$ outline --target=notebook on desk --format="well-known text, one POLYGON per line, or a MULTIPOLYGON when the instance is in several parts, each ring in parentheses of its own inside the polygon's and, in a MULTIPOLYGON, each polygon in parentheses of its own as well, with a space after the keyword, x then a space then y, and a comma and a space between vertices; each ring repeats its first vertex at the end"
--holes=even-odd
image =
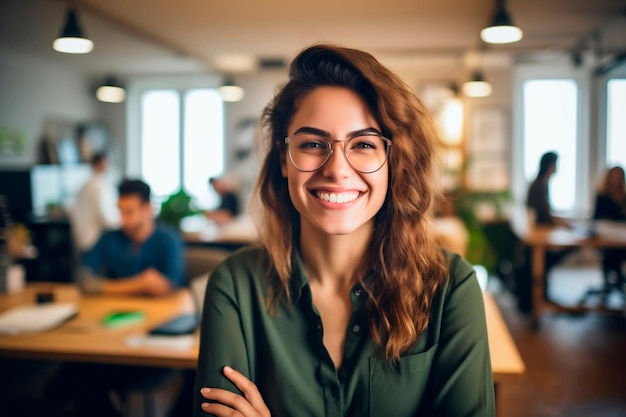
POLYGON ((11 334, 40 332, 49 330, 59 326, 65 322, 78 314, 78 306, 74 303, 47 303, 45 304, 38 304, 17 306, 0 314, 0 334, 11 334))

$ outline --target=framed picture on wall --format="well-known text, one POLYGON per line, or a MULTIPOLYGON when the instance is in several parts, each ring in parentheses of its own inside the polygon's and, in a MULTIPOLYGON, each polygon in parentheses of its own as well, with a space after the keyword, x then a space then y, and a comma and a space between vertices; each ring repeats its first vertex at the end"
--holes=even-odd
POLYGON ((487 107, 479 107, 474 109, 470 118, 470 133, 468 143, 468 154, 474 155, 483 153, 496 154, 505 154, 508 150, 508 128, 507 117, 504 109, 497 106, 491 106, 487 107))
POLYGON ((476 191, 504 191, 510 187, 509 133, 508 116, 505 108, 498 106, 485 106, 475 108, 470 115, 469 122, 469 134, 466 151, 467 156, 465 181, 468 189, 476 191))

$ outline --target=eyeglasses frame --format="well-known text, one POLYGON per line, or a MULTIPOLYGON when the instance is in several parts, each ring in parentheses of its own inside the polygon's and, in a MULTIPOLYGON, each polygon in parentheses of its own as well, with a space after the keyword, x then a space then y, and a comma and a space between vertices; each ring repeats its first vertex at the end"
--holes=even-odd
POLYGON ((308 170, 303 169, 296 164, 291 154, 289 145, 293 137, 303 134, 304 133, 297 133, 293 135, 285 137, 284 142, 287 148, 287 153, 291 162, 295 168, 302 172, 313 172, 322 168, 330 159, 334 152, 334 143, 341 143, 345 145, 342 148, 342 153, 347 163, 356 171, 363 174, 369 174, 377 172, 383 167, 384 167, 389 157, 390 151, 393 141, 379 134, 362 134, 350 137, 343 140, 340 140, 325 138, 321 135, 315 135, 328 142, 330 151, 329 151, 324 160, 317 168, 308 170), (386 153, 385 158, 380 167, 372 171, 363 171, 356 168, 350 161, 347 155, 345 143, 350 140, 362 136, 375 136, 380 138, 386 143, 386 153))

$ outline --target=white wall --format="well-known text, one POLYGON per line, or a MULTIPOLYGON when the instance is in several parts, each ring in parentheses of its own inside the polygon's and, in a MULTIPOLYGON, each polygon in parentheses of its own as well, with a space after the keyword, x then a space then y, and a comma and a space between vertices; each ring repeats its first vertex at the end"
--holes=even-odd
POLYGON ((0 129, 23 132, 26 138, 25 150, 20 154, 0 154, 0 166, 22 166, 36 163, 38 144, 43 134, 46 120, 58 120, 70 122, 76 122, 96 119, 95 99, 90 95, 88 82, 78 71, 57 62, 44 60, 35 56, 0 49, 0 129))

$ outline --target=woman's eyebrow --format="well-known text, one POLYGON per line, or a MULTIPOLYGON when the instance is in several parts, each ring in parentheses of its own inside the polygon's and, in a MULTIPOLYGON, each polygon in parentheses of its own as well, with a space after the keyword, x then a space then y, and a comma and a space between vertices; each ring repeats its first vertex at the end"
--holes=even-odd
MULTIPOLYGON (((297 129, 293 134, 304 133, 308 133, 317 135, 328 138, 332 138, 331 137, 330 133, 320 129, 308 126, 304 126, 297 129)), ((348 133, 346 137, 350 138, 363 135, 374 134, 381 135, 381 133, 378 129, 371 127, 360 129, 348 133)))
POLYGON ((320 129, 312 127, 306 126, 305 126, 298 128, 294 133, 294 134, 303 133, 308 133, 330 138, 330 133, 320 129))

